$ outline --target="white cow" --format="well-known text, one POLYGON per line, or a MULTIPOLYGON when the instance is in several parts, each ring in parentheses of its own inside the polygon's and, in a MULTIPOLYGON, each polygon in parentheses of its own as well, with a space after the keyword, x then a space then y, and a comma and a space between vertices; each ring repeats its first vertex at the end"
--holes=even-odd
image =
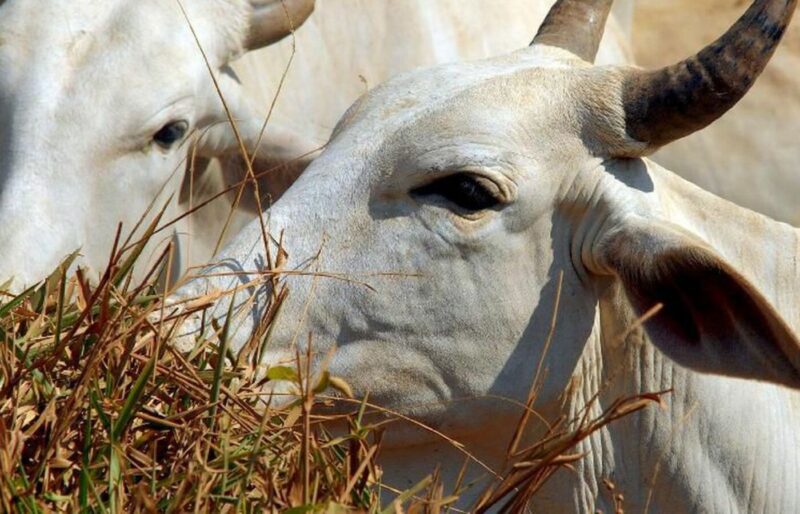
MULTIPOLYGON (((18 287, 35 282, 53 270, 62 259, 80 247, 85 264, 101 270, 108 261, 118 221, 130 232, 151 203, 155 205, 143 222, 145 227, 182 181, 188 134, 212 127, 207 153, 227 151, 232 144, 226 115, 208 69, 213 71, 234 115, 247 121, 256 115, 247 111, 240 87, 225 65, 247 50, 259 48, 281 39, 310 14, 314 0, 184 0, 182 5, 176 0, 8 0, 0 2, 0 220, 0 283, 13 276, 18 287), (198 48, 198 41, 206 53, 207 64, 198 48)), ((256 141, 260 127, 244 122, 241 134, 251 146, 256 141)), ((165 221, 179 214, 174 201, 165 216, 165 221)))
MULTIPOLYGON (((149 204, 161 205, 180 183, 181 166, 167 155, 154 159, 153 152, 121 151, 109 138, 108 127, 135 116, 146 98, 167 94, 176 83, 190 84, 211 103, 197 108, 198 128, 216 127, 200 151, 201 156, 236 155, 240 149, 227 126, 214 124, 226 120, 198 52, 175 1, 156 17, 149 14, 159 3, 104 3, 107 15, 93 2, 69 2, 69 6, 17 0, 3 2, 0 23, 0 60, 6 73, 0 84, 0 174, 0 211, 15 221, 0 231, 0 242, 6 250, 0 257, 0 276, 16 275, 18 286, 38 279, 71 251, 81 246, 85 263, 99 269, 105 264, 117 221, 130 230, 149 204), (89 41, 125 32, 138 44, 93 44, 89 41), (163 49, 163 37, 151 38, 158 34, 180 34, 181 42, 163 49), (148 78, 163 65, 177 62, 186 68, 148 78), (61 25, 46 22, 51 11, 68 21, 61 25), (87 54, 73 63, 70 52, 87 54), (114 109, 97 109, 102 102, 114 104, 114 109), (47 59, 20 57, 47 53, 47 59), (104 80, 81 80, 94 74, 104 80), (104 60, 91 58, 101 52, 104 60)), ((392 0, 322 0, 316 16, 300 31, 296 46, 289 40, 258 52, 250 52, 233 64, 239 77, 223 74, 223 87, 250 147, 258 134, 294 47, 297 51, 261 146, 257 172, 287 162, 323 144, 341 113, 367 86, 381 82, 400 72, 424 65, 496 55, 521 45, 542 18, 551 0, 502 0, 487 6, 486 0, 392 0)), ((230 203, 217 201, 163 234, 182 235, 178 263, 184 264, 207 260, 227 219, 230 203)), ((794 182, 789 178, 759 194, 738 185, 741 170, 754 168, 749 162, 738 167, 723 166, 732 176, 701 181, 727 198, 752 199, 746 205, 791 220, 794 209, 790 200, 794 182)), ((242 178, 241 161, 231 158, 226 184, 213 175, 185 180, 179 204, 172 202, 166 216, 168 220, 242 178)), ((598 62, 627 63, 626 47, 634 1, 625 0, 618 2, 598 62)), ((662 158, 693 180, 702 180, 725 156, 739 155, 742 151, 688 152, 682 148, 662 158), (695 162, 702 156, 706 165, 696 173, 684 166, 687 160, 695 162)), ((277 0, 253 2, 259 4, 263 42, 248 44, 253 48, 275 40, 289 29, 277 0)), ((219 30, 208 41, 223 35, 245 2, 219 0, 222 13, 213 23, 219 30)), ((310 12, 310 1, 286 2, 297 25, 310 12)), ((696 139, 689 142, 704 149, 732 139, 724 134, 719 137, 696 139)), ((282 190, 284 183, 269 173, 261 189, 272 193, 282 190)), ((200 23, 211 12, 194 8, 200 23)), ((253 217, 252 210, 239 217, 239 225, 253 217)), ((171 154, 182 159, 188 145, 171 154)), ((786 158, 777 159, 786 178, 786 158)), ((249 191, 242 204, 253 206, 249 191)))
MULTIPOLYGON (((614 506, 600 481, 611 478, 630 512, 800 512, 800 352, 800 311, 795 290, 800 278, 798 230, 715 197, 646 159, 646 155, 713 122, 741 98, 765 66, 792 14, 797 0, 756 0, 741 20, 717 42, 679 64, 651 72, 626 67, 590 65, 609 1, 561 0, 531 46, 498 58, 437 67, 400 76, 361 98, 341 120, 328 147, 266 215, 272 234, 284 231, 289 267, 310 273, 290 273, 282 279, 291 290, 272 332, 266 365, 278 362, 311 340, 320 356, 337 345, 330 369, 382 406, 418 419, 455 438, 492 468, 499 468, 521 409, 497 398, 525 399, 539 360, 548 374, 535 408, 547 416, 580 412, 591 398, 594 415, 619 397, 672 388, 667 408, 647 410, 603 429, 577 449, 588 453, 572 470, 559 471, 535 506, 538 512, 611 512, 614 506), (549 351, 544 348, 561 274, 560 316, 549 351), (634 322, 658 303, 664 307, 641 328, 634 322)), ((177 299, 255 281, 240 291, 233 350, 242 348, 264 310, 271 286, 258 273, 265 261, 259 223, 249 225, 222 254, 220 264, 184 287, 177 299), (229 271, 246 272, 232 281, 229 271)), ((441 462, 445 478, 456 477, 464 455, 430 434, 395 427, 395 439, 381 455, 389 484, 405 488, 441 462)), ((229 302, 221 301, 215 314, 222 317, 229 302)), ((185 330, 197 329, 197 318, 188 319, 185 330)))

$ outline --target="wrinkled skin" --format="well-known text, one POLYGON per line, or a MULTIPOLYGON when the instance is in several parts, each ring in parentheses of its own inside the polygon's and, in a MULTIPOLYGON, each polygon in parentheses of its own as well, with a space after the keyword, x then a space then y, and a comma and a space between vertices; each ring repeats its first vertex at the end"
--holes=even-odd
MULTIPOLYGON (((575 415, 595 396, 589 411, 595 416, 620 397, 672 388, 664 409, 650 409, 600 431, 575 449, 590 454, 571 471, 559 471, 534 506, 538 512, 611 512, 614 506, 601 481, 610 477, 632 512, 793 512, 800 508, 796 479, 800 435, 794 428, 800 420, 800 347, 796 335, 800 322, 793 286, 797 283, 798 231, 708 194, 647 159, 619 159, 617 151, 637 145, 624 134, 620 68, 591 66, 560 49, 538 46, 490 60, 444 66, 399 76, 360 99, 341 120, 327 149, 265 215, 271 235, 283 234, 290 270, 326 273, 323 277, 292 273, 281 280, 291 291, 273 330, 265 366, 287 361, 312 338, 314 351, 321 356, 338 346, 329 369, 380 406, 418 419, 460 441, 490 467, 499 470, 514 426, 541 358, 547 376, 535 407, 545 416, 575 415), (458 189, 419 190, 448 176, 459 176, 494 200, 478 209, 458 207, 458 189), (548 353, 544 348, 562 272, 560 319, 548 353), (659 302, 666 307, 642 329, 634 321, 659 302)), ((219 263, 183 288, 175 300, 240 286, 232 348, 241 349, 264 311, 271 286, 254 273, 267 262, 259 223, 249 224, 219 256, 219 263), (232 281, 229 272, 246 272, 232 281)), ((394 429, 381 458, 389 484, 405 489, 439 465, 452 485, 465 456, 431 434, 407 427, 394 429)), ((184 345, 192 343, 200 318, 190 317, 182 328, 184 345)), ((228 311, 227 299, 213 310, 218 317, 228 311)), ((461 500, 465 509, 478 491, 470 491, 461 500)), ((469 476, 481 476, 486 471, 473 464, 469 476)))
MULTIPOLYGON (((0 216, 0 282, 14 276, 16 289, 29 285, 50 273, 69 254, 80 248, 83 264, 98 272, 106 266, 118 223, 123 222, 124 237, 145 214, 144 227, 178 189, 182 179, 190 133, 224 125, 227 119, 207 68, 216 74, 235 117, 251 118, 236 82, 224 65, 244 52, 245 38, 272 7, 263 1, 256 9, 246 0, 185 1, 186 16, 174 0, 100 1, 90 0, 10 0, 0 3, 0 216), (207 66, 185 17, 189 18, 209 61, 207 66)), ((172 236, 185 232, 186 226, 179 225, 159 235, 146 255, 172 236)), ((166 211, 165 221, 175 218, 180 210, 173 200, 166 211)), ((217 152, 228 150, 217 140, 217 152)))

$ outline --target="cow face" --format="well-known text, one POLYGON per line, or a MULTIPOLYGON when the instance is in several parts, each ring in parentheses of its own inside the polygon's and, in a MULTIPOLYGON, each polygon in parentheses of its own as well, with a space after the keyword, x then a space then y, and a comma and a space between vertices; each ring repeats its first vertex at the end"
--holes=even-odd
POLYGON ((225 70, 225 64, 245 50, 271 42, 288 32, 286 17, 295 14, 294 25, 302 23, 312 2, 281 2, 218 0, 212 2, 152 0, 134 1, 43 1, 11 0, 0 5, 0 218, 0 276, 15 277, 17 287, 33 282, 52 270, 66 255, 80 248, 85 264, 99 269, 106 260, 119 221, 130 231, 152 203, 151 217, 180 185, 190 137, 228 119, 210 74, 215 74, 234 116, 242 116, 235 81, 225 70))
MULTIPOLYGON (((330 371, 346 378, 356 390, 387 408, 416 416, 451 432, 469 430, 476 416, 507 427, 519 408, 496 398, 524 399, 541 358, 548 380, 543 396, 555 397, 574 371, 584 343, 593 331, 597 299, 575 246, 575 221, 585 215, 575 205, 604 179, 603 158, 591 150, 614 138, 610 130, 584 122, 599 113, 613 114, 613 97, 597 94, 600 82, 611 83, 616 77, 557 48, 539 47, 496 60, 444 67, 399 77, 358 101, 342 119, 327 149, 265 216, 274 239, 283 233, 289 267, 297 272, 284 278, 290 292, 270 341, 267 364, 294 359, 293 344, 305 346, 311 333, 313 350, 320 357, 336 344, 330 371), (544 345, 556 305, 573 320, 560 326, 554 346, 544 356, 544 345)), ((185 296, 203 295, 208 289, 227 290, 247 283, 267 261, 259 222, 253 223, 221 254, 220 263, 180 292, 185 296), (234 281, 230 273, 244 273, 234 281)), ((261 317, 269 287, 252 286, 242 290, 235 348, 241 348, 261 317)), ((216 314, 224 314, 228 303, 222 300, 216 314)))

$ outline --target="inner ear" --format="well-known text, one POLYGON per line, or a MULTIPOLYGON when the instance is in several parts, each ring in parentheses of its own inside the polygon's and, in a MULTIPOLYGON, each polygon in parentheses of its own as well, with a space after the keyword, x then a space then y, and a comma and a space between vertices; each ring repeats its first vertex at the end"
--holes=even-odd
POLYGON ((598 259, 619 278, 629 299, 637 314, 642 315, 658 304, 662 305, 661 310, 644 324, 648 336, 665 354, 680 364, 699 371, 773 382, 800 388, 800 344, 794 332, 761 293, 723 258, 701 240, 677 227, 636 218, 627 220, 603 238, 596 251, 598 259))

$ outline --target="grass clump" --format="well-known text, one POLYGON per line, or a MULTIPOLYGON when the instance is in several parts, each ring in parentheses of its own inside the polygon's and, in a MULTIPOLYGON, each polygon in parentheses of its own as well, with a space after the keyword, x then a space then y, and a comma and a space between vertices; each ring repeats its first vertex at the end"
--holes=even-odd
MULTIPOLYGON (((332 437, 320 423, 332 418, 313 415, 316 393, 326 390, 331 382, 313 384, 300 402, 280 410, 267 408, 262 392, 265 380, 291 380, 304 387, 303 379, 292 369, 273 369, 267 378, 258 379, 243 359, 234 362, 221 352, 219 341, 209 341, 188 356, 175 351, 169 343, 173 329, 169 323, 156 323, 163 299, 152 284, 132 287, 130 258, 134 250, 118 254, 95 286, 81 272, 66 274, 71 258, 44 282, 17 295, 4 294, 0 308, 0 512, 134 512, 217 511, 240 512, 280 511, 303 512, 367 510, 378 503, 374 459, 377 441, 371 427, 363 425, 359 414, 341 418, 348 428, 344 436, 332 437)), ((147 276, 156 276, 167 264, 167 252, 147 276)))

